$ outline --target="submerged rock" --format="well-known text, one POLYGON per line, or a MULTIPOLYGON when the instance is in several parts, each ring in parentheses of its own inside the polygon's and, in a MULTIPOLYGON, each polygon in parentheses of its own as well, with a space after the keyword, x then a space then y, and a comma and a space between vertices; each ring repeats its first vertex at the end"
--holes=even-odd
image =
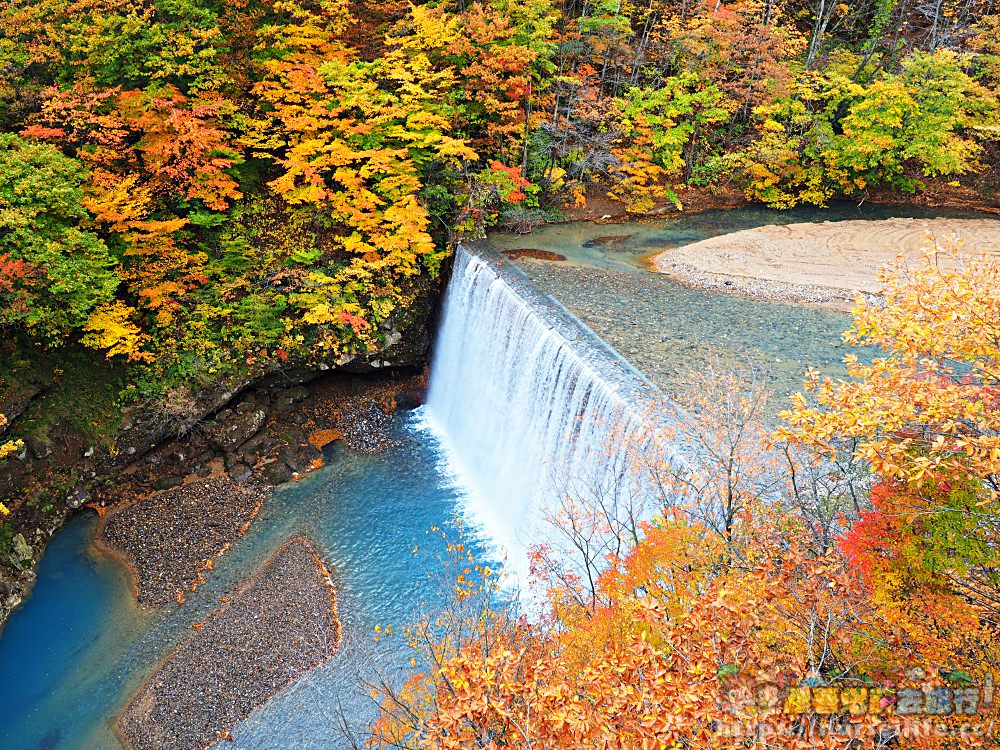
POLYGON ((529 258, 547 261, 567 261, 567 256, 554 252, 545 250, 529 248, 523 248, 519 249, 514 249, 504 250, 503 254, 507 257, 515 260, 523 258, 529 258))
POLYGON ((615 244, 623 244, 633 236, 631 235, 610 235, 597 237, 583 243, 582 246, 586 248, 590 248, 615 244))
POLYGON ((308 540, 298 537, 290 539, 261 567, 247 585, 202 623, 163 660, 116 719, 115 729, 123 745, 130 750, 200 750, 229 735, 230 730, 273 695, 331 657, 341 644, 341 631, 333 585, 327 569, 308 540))

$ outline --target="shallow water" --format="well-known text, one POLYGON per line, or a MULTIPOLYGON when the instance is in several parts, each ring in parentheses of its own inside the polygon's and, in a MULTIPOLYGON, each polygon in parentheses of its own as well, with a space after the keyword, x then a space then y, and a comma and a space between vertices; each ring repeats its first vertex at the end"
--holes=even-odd
POLYGON ((565 255, 571 264, 635 273, 644 269, 643 258, 659 251, 746 229, 768 225, 783 225, 796 223, 897 218, 953 218, 957 219, 998 218, 995 214, 961 210, 868 204, 859 205, 839 200, 824 208, 801 206, 785 210, 754 206, 723 210, 712 210, 663 218, 603 224, 585 221, 545 225, 527 234, 492 233, 489 240, 501 250, 516 249, 542 249, 565 255), (592 244, 593 239, 619 238, 615 241, 592 244))
POLYGON ((658 251, 757 226, 858 219, 874 220, 898 217, 929 218, 982 218, 988 215, 977 212, 837 202, 825 209, 801 207, 783 211, 756 206, 730 210, 715 210, 667 218, 608 224, 585 222, 546 225, 524 235, 494 233, 489 241, 500 250, 537 248, 566 256, 566 261, 517 260, 538 288, 557 299, 663 390, 679 395, 691 385, 693 375, 713 368, 736 371, 768 387, 773 393, 767 412, 772 419, 788 404, 787 395, 801 390, 803 370, 812 367, 834 377, 846 374, 841 360, 850 352, 864 359, 874 353, 845 345, 841 336, 852 324, 849 314, 812 305, 760 300, 690 287, 649 269, 646 259, 658 251))
POLYGON ((438 445, 411 417, 400 418, 398 445, 375 457, 343 451, 325 468, 270 497, 248 534, 220 559, 208 582, 181 607, 159 615, 145 615, 133 605, 128 582, 120 567, 89 552, 95 519, 78 515, 53 539, 40 565, 38 583, 29 601, 11 617, 0 643, 0 749, 11 750, 119 750, 110 728, 110 719, 163 653, 214 605, 290 536, 303 533, 319 541, 332 567, 346 642, 335 658, 255 713, 236 733, 227 747, 258 750, 326 750, 347 746, 339 727, 342 716, 354 724, 363 724, 371 717, 372 703, 354 687, 377 664, 392 674, 408 666, 409 653, 400 638, 373 642, 374 626, 392 625, 396 631, 433 605, 439 595, 438 562, 444 546, 438 535, 426 533, 434 526, 445 526, 462 511, 462 493, 444 467, 438 445))
POLYGON ((677 396, 691 386, 693 374, 712 370, 735 371, 773 391, 769 413, 772 417, 786 405, 785 395, 801 390, 803 371, 811 366, 830 376, 844 376, 843 357, 850 352, 865 357, 869 354, 843 342, 842 335, 852 322, 847 314, 814 306, 757 300, 687 287, 663 275, 574 266, 561 263, 529 260, 520 262, 534 283, 563 304, 662 389, 677 396))

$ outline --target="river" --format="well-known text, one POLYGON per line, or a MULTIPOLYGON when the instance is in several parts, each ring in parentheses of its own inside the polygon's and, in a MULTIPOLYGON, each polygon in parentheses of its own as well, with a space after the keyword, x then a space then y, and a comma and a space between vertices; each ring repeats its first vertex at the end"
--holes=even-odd
MULTIPOLYGON (((150 614, 135 607, 124 571, 91 549, 95 518, 77 514, 52 541, 39 567, 39 580, 30 598, 11 618, 0 638, 0 745, 5 750, 120 750, 110 729, 113 716, 167 650, 289 536, 302 533, 316 539, 332 566, 345 633, 345 647, 328 663, 273 699, 234 731, 233 750, 326 750, 347 746, 339 727, 342 715, 360 727, 372 716, 373 706, 358 685, 376 667, 398 675, 407 669, 409 653, 400 639, 373 640, 375 626, 392 625, 397 632, 440 599, 442 540, 430 530, 463 517, 469 542, 482 559, 497 558, 516 531, 517 519, 546 462, 593 460, 583 445, 585 430, 566 428, 578 415, 595 414, 643 378, 632 372, 622 383, 580 354, 580 336, 551 322, 550 312, 537 316, 539 306, 560 307, 559 303, 529 300, 527 307, 502 289, 496 294, 474 294, 471 285, 463 303, 487 306, 479 309, 456 308, 452 340, 439 346, 428 407, 397 415, 394 445, 377 455, 342 451, 322 469, 272 494, 249 532, 219 561, 207 582, 184 606, 150 614)), ((849 321, 845 314, 804 306, 756 301, 684 288, 642 269, 641 257, 650 251, 761 223, 829 218, 859 218, 857 209, 840 206, 825 212, 774 213, 761 209, 704 213, 667 221, 605 226, 586 223, 548 227, 531 236, 498 239, 502 247, 542 247, 568 256, 569 271, 554 263, 524 263, 530 279, 602 335, 663 389, 683 387, 683 371, 716 358, 763 372, 779 392, 791 390, 807 365, 835 372, 846 350, 839 337, 849 321), (628 235, 614 246, 589 242, 600 235, 628 235)), ((861 219, 916 214, 903 208, 867 209, 861 219)), ((610 366, 631 370, 620 358, 610 366)))

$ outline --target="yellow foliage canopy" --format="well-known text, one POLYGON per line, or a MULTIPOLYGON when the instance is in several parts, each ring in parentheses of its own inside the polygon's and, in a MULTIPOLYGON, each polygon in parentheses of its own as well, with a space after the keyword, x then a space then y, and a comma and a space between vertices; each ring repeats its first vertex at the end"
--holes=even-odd
POLYGON ((83 328, 85 332, 82 341, 85 345, 98 349, 104 349, 108 358, 119 355, 124 356, 130 361, 149 362, 155 360, 152 354, 141 349, 142 345, 150 339, 131 319, 136 310, 117 300, 98 308, 91 314, 83 328))
POLYGON ((829 453, 836 437, 860 438, 859 452, 882 477, 918 482, 955 474, 989 480, 995 490, 1000 476, 1000 260, 993 255, 967 259, 940 248, 912 268, 900 265, 883 273, 883 304, 858 301, 853 329, 845 336, 849 342, 879 346, 885 354, 866 364, 852 356, 846 359, 851 380, 837 381, 811 374, 807 384, 814 403, 801 394, 795 396, 793 408, 782 415, 788 424, 781 431, 784 437, 829 453))

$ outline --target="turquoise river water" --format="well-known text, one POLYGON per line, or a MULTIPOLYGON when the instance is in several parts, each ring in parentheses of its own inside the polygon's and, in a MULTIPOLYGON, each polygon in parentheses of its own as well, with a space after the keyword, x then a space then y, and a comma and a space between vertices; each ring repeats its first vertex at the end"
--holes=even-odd
POLYGON ((265 560, 287 537, 303 532, 321 543, 333 571, 345 636, 344 645, 333 660, 275 698, 234 732, 233 750, 329 750, 347 745, 339 726, 342 716, 359 725, 371 717, 371 702, 356 686, 376 669, 390 673, 408 665, 409 652, 399 639, 373 641, 375 625, 401 627, 433 607, 439 586, 435 573, 444 547, 439 535, 426 533, 434 526, 446 526, 462 512, 462 492, 453 479, 436 440, 419 425, 419 414, 399 414, 395 446, 375 456, 343 451, 322 469, 270 497, 247 535, 220 559, 209 582, 182 607, 151 616, 133 605, 127 577, 116 563, 94 553, 90 546, 96 519, 79 514, 53 539, 40 565, 38 582, 28 602, 11 617, 0 641, 0 747, 4 750, 119 750, 110 728, 111 718, 164 652, 226 592, 265 560))

